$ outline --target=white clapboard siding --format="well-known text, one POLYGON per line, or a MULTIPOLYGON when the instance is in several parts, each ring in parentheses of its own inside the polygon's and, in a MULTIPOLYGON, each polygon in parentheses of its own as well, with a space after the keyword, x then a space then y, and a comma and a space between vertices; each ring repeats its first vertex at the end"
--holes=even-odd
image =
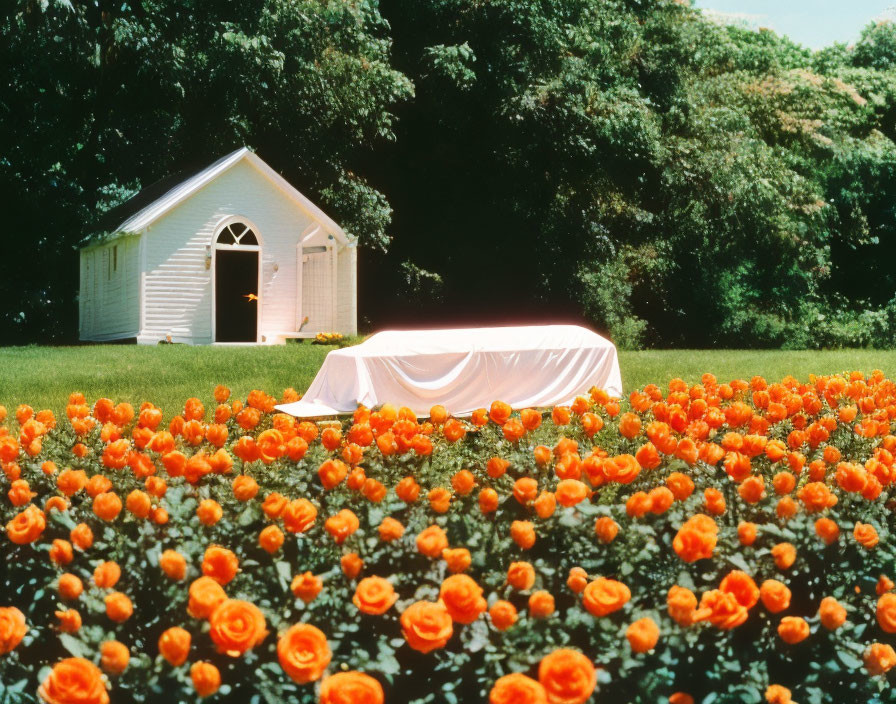
POLYGON ((82 312, 82 339, 106 340, 136 338, 139 330, 139 263, 138 258, 139 242, 136 237, 123 237, 81 253, 81 299, 79 306, 82 312))
POLYGON ((143 338, 163 339, 169 334, 177 341, 205 344, 212 342, 212 269, 206 269, 206 257, 222 222, 234 217, 243 218, 253 226, 261 244, 261 264, 262 274, 260 335, 266 337, 294 330, 297 301, 297 277, 294 253, 298 236, 312 220, 248 161, 242 161, 231 168, 153 224, 146 231, 146 246, 143 338))
POLYGON ((336 314, 335 329, 343 334, 352 335, 357 335, 357 281, 356 277, 357 265, 357 250, 355 246, 346 246, 339 249, 337 255, 337 284, 335 288, 336 302, 336 314))

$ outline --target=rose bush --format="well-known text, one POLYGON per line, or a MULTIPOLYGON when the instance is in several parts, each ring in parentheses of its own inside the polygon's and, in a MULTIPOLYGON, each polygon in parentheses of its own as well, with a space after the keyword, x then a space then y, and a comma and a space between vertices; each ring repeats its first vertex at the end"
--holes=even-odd
POLYGON ((164 425, 162 409, 71 395, 65 419, 24 406, 0 413, 0 520, 5 530, 0 588, 0 700, 92 704, 212 698, 244 702, 489 702, 495 704, 614 702, 886 702, 896 662, 896 547, 893 542, 896 474, 896 385, 879 372, 771 382, 758 378, 721 383, 709 374, 693 387, 678 379, 614 400, 598 389, 566 406, 540 411, 498 403, 459 420, 437 405, 426 420, 393 406, 357 410, 350 420, 313 423, 274 412, 275 398, 256 390, 243 403, 216 387, 213 408, 193 398, 164 425))

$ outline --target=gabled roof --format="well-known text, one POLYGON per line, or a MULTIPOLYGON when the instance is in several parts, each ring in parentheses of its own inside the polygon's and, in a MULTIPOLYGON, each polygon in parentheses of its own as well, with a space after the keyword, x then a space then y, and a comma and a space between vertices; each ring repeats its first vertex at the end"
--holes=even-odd
POLYGON ((87 239, 85 246, 126 234, 136 234, 142 232, 150 225, 242 160, 246 160, 255 167, 311 217, 321 223, 324 229, 342 243, 353 244, 353 240, 327 215, 259 157, 244 146, 199 170, 186 170, 166 177, 141 190, 131 198, 104 214, 99 223, 96 234, 87 239))

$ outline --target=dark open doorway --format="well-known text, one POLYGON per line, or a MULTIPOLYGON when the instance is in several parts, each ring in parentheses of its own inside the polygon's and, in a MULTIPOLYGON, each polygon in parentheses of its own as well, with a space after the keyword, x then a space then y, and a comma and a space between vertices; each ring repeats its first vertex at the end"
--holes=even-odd
POLYGON ((259 251, 234 250, 230 251, 220 249, 216 251, 215 274, 215 342, 256 342, 258 335, 258 267, 259 251))

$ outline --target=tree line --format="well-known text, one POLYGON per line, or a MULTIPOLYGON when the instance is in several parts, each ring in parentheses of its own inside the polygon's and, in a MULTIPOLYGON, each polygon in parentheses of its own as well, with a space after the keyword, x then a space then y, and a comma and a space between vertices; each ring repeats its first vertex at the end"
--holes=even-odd
POLYGON ((896 115, 896 25, 871 23, 852 46, 839 44, 814 52, 770 31, 715 23, 681 0, 220 0, 11 0, 0 13, 0 60, 6 80, 0 103, 0 185, 4 198, 0 342, 71 342, 77 335, 78 245, 108 210, 162 176, 248 145, 358 238, 362 248, 359 302, 362 327, 526 320, 582 320, 607 333, 622 347, 675 346, 783 347, 892 346, 896 340, 896 115))

